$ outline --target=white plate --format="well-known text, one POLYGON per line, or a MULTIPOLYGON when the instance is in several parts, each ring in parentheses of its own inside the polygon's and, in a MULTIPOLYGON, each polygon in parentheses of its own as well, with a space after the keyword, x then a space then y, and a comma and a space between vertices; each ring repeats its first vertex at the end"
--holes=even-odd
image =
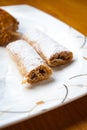
POLYGON ((23 33, 24 32, 31 26, 32 26, 39 29, 44 32, 50 36, 55 40, 59 42, 71 50, 74 54, 74 59, 72 63, 68 65, 60 67, 55 68, 51 80, 42 82, 37 84, 36 85, 35 87, 31 89, 26 86, 21 85, 21 77, 13 62, 12 62, 7 53, 5 48, 0 48, 0 127, 4 127, 13 123, 29 118, 47 111, 76 99, 83 95, 87 93, 87 38, 83 35, 64 23, 56 19, 51 16, 36 9, 30 6, 24 5, 19 5, 17 6, 13 6, 1 7, 9 12, 14 16, 16 17, 20 24, 19 31, 23 33))

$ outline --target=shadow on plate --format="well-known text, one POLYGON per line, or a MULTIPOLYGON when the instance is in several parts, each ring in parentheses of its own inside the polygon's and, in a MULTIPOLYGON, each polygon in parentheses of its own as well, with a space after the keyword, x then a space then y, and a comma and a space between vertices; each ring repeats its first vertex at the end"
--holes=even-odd
POLYGON ((46 87, 44 86, 52 83, 56 80, 52 77, 50 79, 38 82, 39 83, 30 84, 26 84, 25 88, 26 87, 28 89, 32 89, 36 87, 46 87))
POLYGON ((68 67, 70 67, 70 65, 72 65, 75 61, 74 59, 73 61, 64 65, 61 65, 56 67, 52 67, 52 68, 54 72, 57 71, 62 70, 68 67))

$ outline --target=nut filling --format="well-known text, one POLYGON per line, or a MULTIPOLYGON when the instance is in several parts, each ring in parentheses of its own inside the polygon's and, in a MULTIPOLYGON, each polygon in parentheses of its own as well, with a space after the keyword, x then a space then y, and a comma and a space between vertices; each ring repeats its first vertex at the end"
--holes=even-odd
POLYGON ((31 72, 28 76, 29 77, 31 77, 27 79, 31 81, 29 82, 35 82, 40 81, 46 79, 50 78, 49 77, 49 75, 48 77, 49 73, 52 73, 44 67, 41 66, 31 72))
POLYGON ((62 52, 58 54, 56 54, 50 58, 49 63, 51 66, 61 65, 67 63, 71 61, 73 56, 72 52, 62 52))

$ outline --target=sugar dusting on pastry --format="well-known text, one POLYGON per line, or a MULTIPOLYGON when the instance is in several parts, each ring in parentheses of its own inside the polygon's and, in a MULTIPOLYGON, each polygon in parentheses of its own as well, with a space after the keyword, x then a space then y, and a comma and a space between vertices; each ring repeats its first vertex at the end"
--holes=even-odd
POLYGON ((25 39, 30 45, 31 43, 31 45, 38 53, 48 64, 48 65, 52 66, 56 66, 60 65, 65 64, 71 61, 73 57, 73 53, 70 51, 65 47, 61 45, 57 42, 45 34, 39 30, 38 29, 30 28, 28 32, 25 32, 24 36, 23 34, 23 39, 25 39))
POLYGON ((51 67, 50 69, 47 65, 46 65, 44 61, 36 52, 26 41, 22 40, 18 40, 16 41, 11 43, 7 45, 7 48, 9 52, 10 53, 17 64, 20 71, 24 76, 27 80, 27 82, 32 83, 33 83, 43 80, 48 79, 52 73, 51 67))

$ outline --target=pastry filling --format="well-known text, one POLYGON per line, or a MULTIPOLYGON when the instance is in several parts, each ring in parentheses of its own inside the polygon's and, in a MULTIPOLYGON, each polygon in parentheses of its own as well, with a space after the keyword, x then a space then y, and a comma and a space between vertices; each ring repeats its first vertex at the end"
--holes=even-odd
POLYGON ((64 51, 66 52, 62 52, 58 54, 59 53, 57 53, 51 57, 48 64, 51 66, 55 66, 64 64, 71 61, 73 56, 72 52, 70 52, 64 51))
POLYGON ((36 83, 35 82, 43 80, 48 79, 52 72, 51 73, 51 69, 45 66, 40 66, 35 69, 36 70, 31 71, 31 72, 28 76, 28 82, 34 83, 32 82, 36 83))

